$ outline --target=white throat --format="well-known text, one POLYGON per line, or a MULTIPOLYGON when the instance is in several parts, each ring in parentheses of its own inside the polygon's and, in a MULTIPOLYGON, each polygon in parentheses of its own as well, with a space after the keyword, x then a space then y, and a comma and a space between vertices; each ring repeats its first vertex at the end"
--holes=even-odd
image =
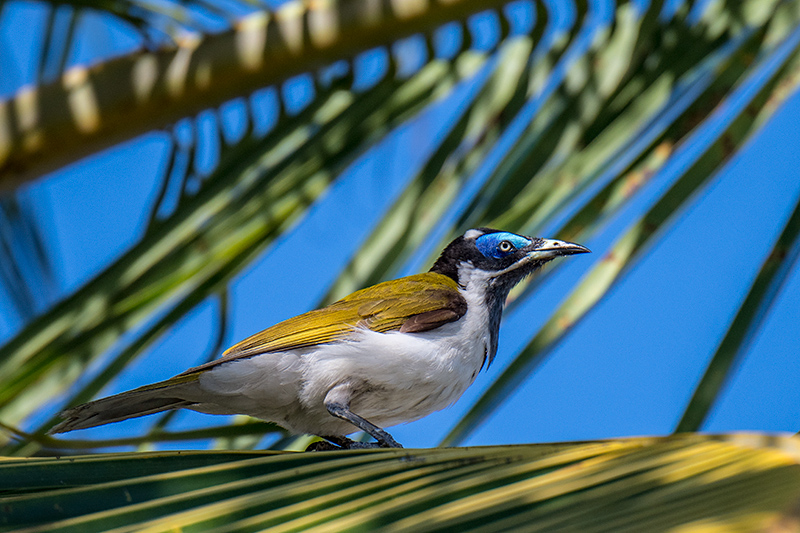
POLYGON ((485 332, 486 358, 486 367, 492 362, 497 350, 499 327, 502 314, 502 309, 505 302, 505 294, 499 295, 491 291, 496 279, 495 273, 475 268, 471 262, 463 262, 458 267, 459 284, 462 288, 462 293, 468 303, 469 312, 474 312, 480 315, 480 323, 485 332))

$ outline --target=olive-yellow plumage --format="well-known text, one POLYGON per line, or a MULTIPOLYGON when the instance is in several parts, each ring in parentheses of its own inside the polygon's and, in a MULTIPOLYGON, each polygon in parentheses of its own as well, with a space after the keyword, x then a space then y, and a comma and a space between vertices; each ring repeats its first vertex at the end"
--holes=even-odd
POLYGON ((358 327, 381 333, 394 330, 411 331, 424 331, 457 319, 466 312, 466 303, 459 293, 456 282, 444 275, 428 272, 378 284, 358 291, 324 308, 311 311, 286 320, 248 338, 225 351, 221 359, 193 369, 187 372, 197 372, 237 358, 248 357, 256 354, 296 349, 340 340, 358 327))
POLYGON ((51 433, 82 429, 175 408, 186 408, 212 414, 246 414, 274 422, 293 432, 316 434, 341 447, 357 446, 344 436, 360 429, 372 435, 380 446, 400 446, 382 427, 415 420, 453 403, 474 380, 481 368, 490 363, 497 349, 497 335, 502 307, 510 288, 526 275, 556 256, 587 252, 583 246, 558 241, 531 238, 484 228, 470 230, 450 244, 429 272, 381 283, 354 293, 326 307, 294 317, 261 331, 230 348, 218 359, 164 381, 77 406, 62 413, 63 420, 51 433))

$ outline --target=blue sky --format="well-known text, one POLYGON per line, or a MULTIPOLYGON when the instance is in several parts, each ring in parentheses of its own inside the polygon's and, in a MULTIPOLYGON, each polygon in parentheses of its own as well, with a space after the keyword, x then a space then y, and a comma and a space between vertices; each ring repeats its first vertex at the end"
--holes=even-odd
MULTIPOLYGON (((667 433, 673 429, 707 363, 800 194, 798 132, 800 97, 793 95, 751 141, 667 227, 645 258, 630 271, 533 375, 465 444, 553 441, 667 433)), ((274 244, 232 283, 229 345, 261 329, 312 307, 402 187, 453 109, 445 103, 388 137, 376 155, 358 160, 287 236, 274 244)), ((138 240, 158 186, 156 178, 166 159, 164 134, 152 133, 50 175, 21 191, 33 205, 58 275, 59 294, 70 293, 138 240)), ((745 429, 795 432, 800 424, 800 362, 796 359, 800 285, 796 271, 783 289, 762 330, 726 388, 704 429, 712 432, 745 429)), ((497 360, 455 406, 420 421, 392 429, 393 435, 406 446, 434 446, 531 336, 568 291, 613 242, 614 237, 646 204, 643 199, 586 244, 595 254, 574 257, 542 286, 537 296, 504 319, 497 360)), ((198 308, 103 392, 112 393, 170 377, 199 362, 214 337, 217 302, 209 301, 198 308)), ((138 420, 93 430, 92 436, 122 436, 148 421, 138 420)), ((0 307, 0 343, 21 326, 9 310, 0 307)), ((214 417, 187 412, 176 418, 175 427, 220 422, 214 417)), ((0 21, 4 50, 13 34, 6 15, 0 21)), ((18 80, 25 80, 23 55, 15 61, 18 80)), ((77 60, 92 47, 87 44, 75 52, 77 60)), ((7 94, 13 84, 7 76, 1 90, 7 94)), ((303 91, 302 79, 293 90, 303 91)))

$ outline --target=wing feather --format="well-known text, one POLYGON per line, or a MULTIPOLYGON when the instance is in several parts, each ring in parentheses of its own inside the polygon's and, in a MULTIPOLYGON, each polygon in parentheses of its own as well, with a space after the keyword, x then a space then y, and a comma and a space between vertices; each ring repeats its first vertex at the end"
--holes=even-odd
POLYGON ((268 353, 308 347, 342 340, 355 329, 360 327, 379 332, 398 330, 404 332, 418 332, 427 331, 458 319, 466 313, 467 305, 455 281, 444 275, 429 272, 382 283, 358 291, 324 308, 308 312, 289 319, 257 333, 228 349, 221 358, 188 370, 181 375, 195 374, 232 360, 268 353))

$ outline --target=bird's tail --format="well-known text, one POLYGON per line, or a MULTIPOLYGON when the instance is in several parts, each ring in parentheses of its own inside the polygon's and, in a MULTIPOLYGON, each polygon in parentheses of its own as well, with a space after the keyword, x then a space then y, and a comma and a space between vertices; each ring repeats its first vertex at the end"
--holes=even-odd
POLYGON ((181 376, 165 381, 149 385, 77 406, 63 411, 60 415, 64 420, 50 430, 48 434, 54 434, 89 428, 178 408, 192 406, 194 402, 181 398, 176 394, 189 381, 194 381, 196 376, 181 376))

